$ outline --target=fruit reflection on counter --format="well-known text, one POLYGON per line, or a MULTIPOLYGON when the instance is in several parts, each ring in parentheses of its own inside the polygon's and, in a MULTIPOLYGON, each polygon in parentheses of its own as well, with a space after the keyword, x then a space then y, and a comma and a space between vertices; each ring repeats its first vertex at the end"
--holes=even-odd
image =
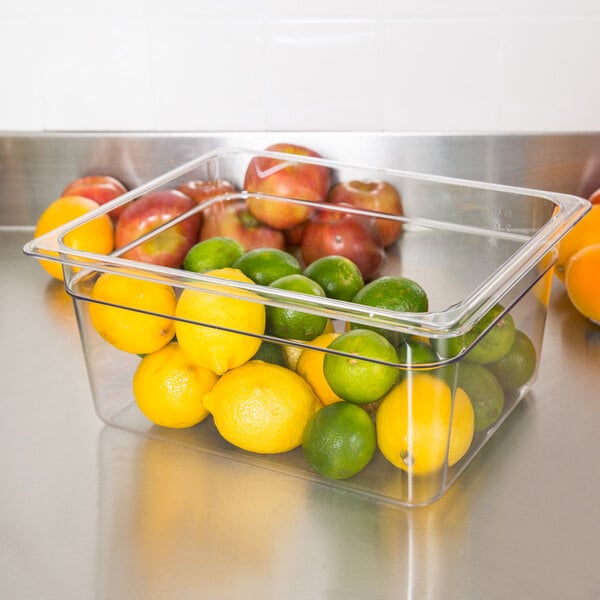
MULTIPOLYGON (((105 343, 140 359, 131 378, 131 394, 141 414, 156 426, 177 429, 198 427, 198 436, 209 421, 225 442, 246 452, 265 454, 300 452, 311 470, 330 479, 347 479, 367 470, 376 457, 410 476, 429 476, 461 462, 478 435, 484 436, 506 414, 508 394, 515 394, 534 377, 538 361, 534 344, 501 304, 494 307, 471 331, 461 336, 423 338, 356 321, 341 321, 313 308, 323 299, 354 304, 359 314, 373 314, 380 310, 420 314, 431 310, 426 288, 417 281, 398 275, 381 275, 388 253, 403 234, 403 207, 400 192, 387 182, 355 179, 333 183, 330 170, 320 164, 295 162, 292 154, 319 159, 316 151, 292 144, 275 144, 266 150, 288 154, 291 158, 255 157, 243 175, 245 200, 227 180, 189 180, 172 189, 155 190, 76 229, 64 241, 72 247, 108 255, 115 247, 128 259, 177 269, 179 274, 201 273, 215 280, 178 287, 114 273, 99 274, 91 283, 89 310, 90 323, 105 343), (306 310, 263 300, 292 294, 303 296, 306 310), (303 200, 304 204, 274 203, 258 193, 303 200), (357 210, 386 213, 391 219, 357 214, 357 210), (88 225, 91 229, 81 242, 76 233, 88 225)), ((56 201, 40 219, 38 235, 100 206, 99 201, 78 197, 56 201)), ((581 263, 568 256, 565 281, 578 276, 581 263)), ((52 276, 62 278, 60 263, 52 263, 52 276)), ((563 252, 571 251, 566 237, 563 252)), ((581 250, 574 243, 572 255, 581 250)))

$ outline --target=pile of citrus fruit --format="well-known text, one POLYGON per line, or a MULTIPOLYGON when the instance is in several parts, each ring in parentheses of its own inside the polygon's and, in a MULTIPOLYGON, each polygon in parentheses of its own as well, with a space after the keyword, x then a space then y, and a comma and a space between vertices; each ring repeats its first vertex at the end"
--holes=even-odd
MULTIPOLYGON (((397 275, 364 277, 364 270, 346 255, 330 254, 305 264, 300 253, 274 246, 248 248, 232 236, 215 235, 193 244, 182 257, 181 269, 210 276, 215 283, 192 280, 182 288, 113 272, 97 273, 90 292, 89 315, 92 326, 103 339, 117 349, 140 357, 130 386, 138 409, 155 425, 171 428, 192 428, 209 417, 225 442, 249 452, 268 454, 288 452, 301 447, 310 468, 327 478, 344 479, 363 471, 378 452, 394 466, 414 476, 429 475, 459 462, 468 452, 476 435, 486 431, 504 415, 506 393, 513 393, 533 378, 537 364, 535 346, 501 305, 495 306, 472 331, 460 337, 425 339, 373 325, 331 320, 325 312, 276 300, 288 296, 322 298, 392 311, 423 313, 429 310, 427 291, 416 281, 397 275), (265 302, 265 287, 271 290, 270 300, 265 302)), ((74 248, 108 254, 115 244, 113 215, 91 221, 72 233, 66 243, 74 248)), ((59 198, 41 217, 36 234, 42 234, 99 206, 94 200, 79 196, 59 198)), ((43 264, 54 277, 62 278, 58 263, 43 264)), ((577 268, 577 261, 568 263, 573 274, 577 268)))
POLYGON ((345 479, 363 471, 378 450, 390 463, 412 475, 427 475, 457 463, 468 451, 475 435, 495 424, 503 413, 505 392, 519 388, 533 377, 537 360, 533 344, 499 305, 493 308, 468 339, 431 341, 355 323, 333 322, 322 315, 264 303, 255 285, 322 297, 345 297, 368 306, 422 313, 428 309, 427 292, 416 282, 402 276, 382 276, 365 285, 356 266, 344 257, 330 256, 304 269, 290 252, 269 248, 229 252, 236 244, 225 237, 203 241, 189 251, 185 264, 223 282, 191 284, 183 290, 114 273, 99 274, 91 292, 90 319, 97 332, 109 343, 123 351, 142 355, 132 381, 133 396, 141 412, 152 422, 163 427, 182 428, 195 426, 210 416, 224 441, 249 452, 267 454, 287 452, 300 447, 311 469, 328 478, 345 479), (448 351, 459 353, 486 329, 490 330, 463 358, 440 367, 448 351), (245 284, 243 288, 228 286, 228 282, 245 284))

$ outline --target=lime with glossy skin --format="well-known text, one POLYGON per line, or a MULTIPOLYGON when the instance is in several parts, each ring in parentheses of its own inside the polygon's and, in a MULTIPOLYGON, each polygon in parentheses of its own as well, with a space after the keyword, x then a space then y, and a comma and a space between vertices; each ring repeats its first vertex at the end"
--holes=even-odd
POLYGON ((261 344, 258 350, 251 360, 259 360, 284 367, 288 367, 283 347, 279 344, 265 340, 261 344))
POLYGON ((467 394, 473 407, 475 418, 475 432, 479 432, 488 428, 499 419, 503 411, 505 400, 504 392, 498 380, 493 373, 484 366, 464 360, 457 365, 457 386, 463 389, 467 394))
POLYGON ((189 271, 200 273, 205 273, 209 271, 224 268, 232 267, 236 260, 244 254, 245 250, 241 243, 231 238, 218 236, 204 240, 194 245, 187 253, 183 262, 183 269, 189 271))
POLYGON ((484 364, 498 360, 508 353, 514 341, 515 333, 515 324, 511 315, 507 313, 500 317, 504 310, 503 306, 498 304, 491 308, 465 335, 448 338, 432 339, 432 345, 440 356, 448 358, 458 356, 465 348, 469 348, 481 334, 497 320, 488 332, 469 351, 464 359, 480 364, 484 364))
MULTIPOLYGON (((426 292, 418 283, 408 278, 399 276, 382 276, 366 285, 353 298, 354 303, 397 312, 427 312, 429 303, 426 292)), ((369 327, 385 337, 395 345, 407 336, 397 332, 375 327, 369 327)), ((350 323, 351 329, 365 328, 365 325, 350 323)))
MULTIPOLYGON (((301 311, 294 308, 266 306, 267 322, 267 332, 278 337, 306 341, 312 340, 323 333, 329 321, 326 317, 301 311)), ((302 274, 293 274, 282 277, 271 283, 269 287, 317 296, 325 297, 325 293, 318 284, 302 274)))
POLYGON ((346 257, 335 255, 330 255, 318 259, 311 263, 304 271, 304 275, 317 282, 323 289, 328 297, 335 299, 346 301, 351 301, 364 286, 364 281, 360 270, 356 264, 346 257))
MULTIPOLYGON (((467 356, 467 360, 480 364, 484 364, 499 360, 508 353, 514 341, 516 328, 512 315, 505 313, 475 346, 470 351, 467 356)), ((502 313, 503 309, 500 305, 495 305, 484 317, 478 324, 477 331, 472 331, 467 334, 467 344, 471 344, 474 341, 481 331, 486 329, 502 313)))
POLYGON ((297 259, 292 255, 284 250, 273 248, 259 248, 248 251, 235 262, 234 266, 239 269, 248 277, 258 284, 267 286, 284 276, 301 273, 302 269, 297 259))
POLYGON ((331 353, 326 354, 323 363, 323 369, 326 380, 334 393, 344 400, 360 404, 366 404, 377 401, 391 389, 398 379, 398 369, 393 366, 376 362, 370 359, 392 363, 398 363, 397 351, 386 338, 376 332, 369 329, 355 329, 343 333, 329 344, 329 349, 346 353, 351 356, 340 355, 331 353))
POLYGON ((304 455, 312 469, 323 476, 334 479, 346 479, 355 475, 364 469, 372 459, 376 448, 376 437, 375 426, 371 418, 364 409, 355 404, 344 402, 337 402, 321 409, 311 418, 304 431, 302 445, 304 455))
POLYGON ((534 345, 528 336, 520 330, 516 330, 515 339, 508 353, 498 361, 486 364, 487 368, 495 375, 503 388, 507 391, 511 391, 515 390, 529 382, 535 374, 537 363, 537 353, 534 345))
POLYGON ((402 341, 396 348, 396 349, 400 363, 405 363, 410 366, 410 364, 424 364, 431 363, 435 364, 439 359, 439 358, 435 350, 427 343, 419 339, 411 337, 402 341))

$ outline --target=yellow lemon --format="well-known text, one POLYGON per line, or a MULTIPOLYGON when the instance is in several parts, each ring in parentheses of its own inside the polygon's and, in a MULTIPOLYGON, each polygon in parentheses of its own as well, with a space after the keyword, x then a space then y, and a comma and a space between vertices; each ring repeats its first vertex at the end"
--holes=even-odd
POLYGON ((115 347, 127 352, 141 354, 148 354, 160 349, 171 341, 175 333, 174 315, 176 304, 176 294, 171 286, 112 273, 103 273, 94 284, 90 297, 98 302, 89 303, 89 312, 92 324, 101 336, 115 347))
MULTIPOLYGON (((261 344, 262 339, 233 331, 226 331, 220 328, 232 329, 259 335, 263 335, 265 328, 265 306, 254 300, 259 297, 251 292, 210 284, 202 284, 202 290, 185 289, 181 294, 176 306, 176 317, 194 322, 177 321, 176 326, 176 335, 181 348, 194 363, 209 369, 220 375, 231 369, 242 365, 254 356, 261 344), (229 293, 239 297, 223 295, 229 293), (221 293, 215 293, 208 290, 213 290, 221 293)), ((238 269, 224 268, 207 272, 206 275, 247 283, 254 283, 238 269)))
POLYGON ((208 394, 204 398, 204 405, 213 416, 216 428, 225 440, 240 448, 251 452, 268 454, 284 452, 294 449, 301 444, 304 430, 310 419, 321 406, 309 384, 300 376, 287 368, 257 360, 253 360, 224 374, 208 394))
MULTIPOLYGON (((319 399, 323 405, 327 405, 338 402, 343 400, 334 393, 326 379, 323 372, 323 365, 325 353, 319 350, 304 349, 300 354, 296 367, 296 372, 306 380, 311 386, 319 399)), ((318 347, 325 348, 340 334, 335 332, 322 334, 310 342, 310 344, 318 347)))
POLYGON ((172 428, 184 428, 193 426, 202 421, 209 414, 202 402, 204 395, 216 384, 218 377, 211 371, 195 365, 181 350, 176 342, 172 342, 163 348, 144 357, 136 370, 133 380, 133 389, 136 402, 143 414, 156 425, 172 428))
MULTIPOLYGON (((114 228, 110 217, 104 214, 76 228, 65 235, 64 242, 67 247, 79 250, 102 254, 109 254, 114 249, 114 228)), ((100 206, 96 201, 80 196, 64 196, 53 201, 44 211, 37 222, 34 237, 38 237, 55 229, 70 221, 96 209, 100 206)), ((58 262, 41 260, 40 264, 50 275, 59 280, 63 280, 62 264, 58 262)))
POLYGON ((376 418, 377 437, 380 450, 392 464, 413 475, 426 475, 441 469, 444 465, 448 448, 451 447, 449 460, 456 462, 466 451, 471 442, 474 424, 473 410, 469 400, 463 390, 458 389, 455 395, 456 417, 452 419, 452 400, 450 386, 444 381, 430 374, 411 374, 384 397, 377 411, 376 418))

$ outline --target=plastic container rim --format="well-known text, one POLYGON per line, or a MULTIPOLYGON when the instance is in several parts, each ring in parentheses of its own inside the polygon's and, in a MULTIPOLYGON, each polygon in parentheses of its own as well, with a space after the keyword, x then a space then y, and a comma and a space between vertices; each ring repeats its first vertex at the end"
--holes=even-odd
MULTIPOLYGON (((70 293, 78 297, 71 285, 91 270, 116 273, 182 287, 197 288, 203 284, 254 292, 266 303, 274 306, 293 307, 325 316, 385 327, 392 330, 444 338, 464 334, 522 277, 541 260, 591 207, 589 201, 574 195, 402 170, 364 165, 278 152, 223 146, 203 154, 133 189, 92 211, 26 243, 23 249, 25 253, 38 259, 51 260, 84 270, 65 278, 65 286, 70 293), (179 176, 209 161, 237 154, 275 158, 285 162, 300 162, 323 166, 333 169, 362 169, 382 177, 387 176, 514 194, 533 196, 550 201, 558 208, 557 212, 532 236, 426 219, 386 215, 349 207, 337 208, 329 203, 318 203, 261 194, 265 199, 309 205, 317 209, 336 210, 395 220, 430 228, 478 232, 486 231, 489 235, 523 240, 524 244, 498 269, 460 302, 443 310, 420 313, 398 312, 258 285, 221 279, 188 271, 125 259, 119 256, 125 250, 120 249, 106 255, 72 249, 65 245, 64 238, 72 230, 168 183, 179 176)), ((165 229, 194 212, 200 212, 215 203, 234 197, 247 197, 248 192, 219 194, 165 225, 165 229)))

